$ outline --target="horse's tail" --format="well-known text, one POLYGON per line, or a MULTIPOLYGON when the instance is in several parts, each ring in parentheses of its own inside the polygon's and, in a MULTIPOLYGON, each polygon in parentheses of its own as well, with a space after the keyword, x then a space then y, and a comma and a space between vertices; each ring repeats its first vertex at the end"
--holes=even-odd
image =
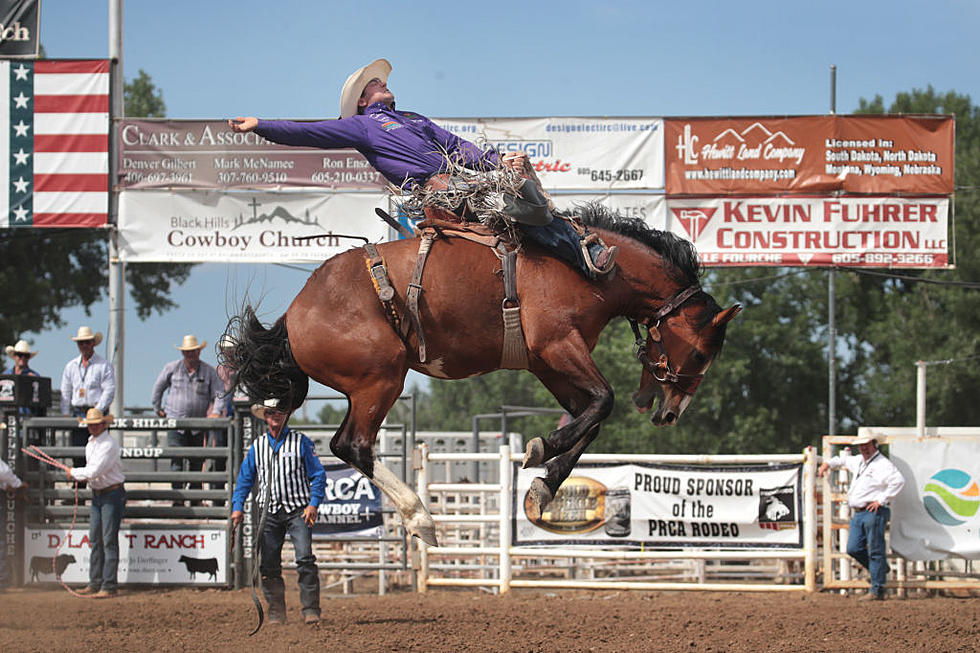
POLYGON ((244 392, 252 403, 261 403, 269 399, 277 399, 281 409, 292 411, 301 406, 308 392, 309 380, 292 356, 284 314, 268 329, 262 325, 251 306, 246 306, 241 315, 231 318, 225 332, 224 345, 219 353, 219 362, 229 367, 234 372, 232 391, 244 392))

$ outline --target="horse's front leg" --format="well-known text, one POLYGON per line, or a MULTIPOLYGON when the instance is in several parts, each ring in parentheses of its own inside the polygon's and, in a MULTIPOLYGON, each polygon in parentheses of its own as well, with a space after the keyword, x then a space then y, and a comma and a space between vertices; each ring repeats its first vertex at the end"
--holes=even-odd
POLYGON ((397 509, 409 534, 416 536, 430 546, 438 546, 435 534, 435 523, 415 492, 394 474, 379 460, 374 458, 374 445, 381 423, 401 393, 402 385, 389 379, 377 379, 374 384, 360 386, 349 394, 349 410, 343 424, 331 441, 331 449, 335 455, 360 471, 388 496, 397 509))
POLYGON ((545 439, 537 437, 527 442, 523 468, 540 465, 554 457, 567 452, 593 428, 611 413, 614 402, 613 391, 595 364, 584 342, 577 338, 570 338, 549 348, 541 357, 544 362, 551 364, 549 368, 531 370, 551 392, 562 406, 572 414, 573 418, 568 424, 554 431, 545 439))
POLYGON ((554 498, 557 493, 558 489, 571 472, 581 455, 598 435, 600 427, 597 423, 579 441, 574 444, 570 450, 551 459, 545 465, 547 473, 544 478, 540 477, 533 479, 528 491, 529 504, 527 505, 529 518, 534 520, 539 519, 547 506, 554 498))

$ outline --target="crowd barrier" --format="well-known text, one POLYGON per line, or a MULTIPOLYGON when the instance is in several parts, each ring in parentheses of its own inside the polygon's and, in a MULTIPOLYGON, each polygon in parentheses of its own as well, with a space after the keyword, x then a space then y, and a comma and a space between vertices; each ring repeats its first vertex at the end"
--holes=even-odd
POLYGON ((729 466, 748 465, 763 466, 776 464, 800 466, 799 546, 768 548, 671 545, 667 547, 638 545, 622 546, 588 544, 532 546, 515 543, 514 529, 523 500, 516 488, 515 475, 522 457, 505 445, 495 454, 431 453, 423 443, 418 450, 417 492, 434 516, 440 547, 417 546, 418 591, 434 587, 483 587, 502 593, 514 588, 559 588, 625 590, 815 591, 817 566, 816 451, 812 446, 799 455, 727 456, 583 455, 573 475, 585 474, 582 466, 624 464, 682 465, 695 470, 699 465, 729 466), (499 477, 492 483, 431 483, 432 466, 457 462, 498 461, 499 477), (761 578, 753 582, 721 582, 709 580, 712 576, 749 579, 759 562, 776 562, 772 580, 761 578), (682 582, 657 579, 667 575, 678 576, 678 560, 691 562, 682 582), (789 565, 802 565, 800 582, 787 582, 789 565))

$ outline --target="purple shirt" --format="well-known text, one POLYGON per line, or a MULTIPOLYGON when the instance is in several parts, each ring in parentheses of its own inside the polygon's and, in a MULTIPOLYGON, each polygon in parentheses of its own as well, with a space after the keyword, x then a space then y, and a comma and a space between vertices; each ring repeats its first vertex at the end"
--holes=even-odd
POLYGON ((467 168, 478 170, 494 168, 497 163, 497 154, 492 150, 482 151, 475 145, 441 128, 427 118, 416 113, 397 111, 378 101, 366 108, 364 113, 343 119, 313 122, 277 121, 259 120, 255 133, 274 142, 287 145, 315 147, 323 149, 353 148, 359 151, 375 169, 396 186, 400 187, 408 180, 407 188, 413 187, 445 169, 445 157, 447 153, 467 168))

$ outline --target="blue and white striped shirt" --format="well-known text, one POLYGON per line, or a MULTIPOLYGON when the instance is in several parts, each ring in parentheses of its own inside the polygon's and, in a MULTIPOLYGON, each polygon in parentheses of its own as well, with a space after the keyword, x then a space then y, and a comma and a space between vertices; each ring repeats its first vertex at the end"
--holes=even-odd
POLYGON ((325 471, 316 454, 313 442, 302 432, 292 430, 286 425, 279 440, 275 440, 269 430, 252 444, 240 468, 233 496, 233 511, 241 511, 258 477, 260 489, 257 500, 260 505, 264 503, 266 494, 266 482, 271 464, 271 478, 269 482, 271 493, 269 512, 293 512, 309 506, 317 508, 324 499, 326 480, 325 471))

